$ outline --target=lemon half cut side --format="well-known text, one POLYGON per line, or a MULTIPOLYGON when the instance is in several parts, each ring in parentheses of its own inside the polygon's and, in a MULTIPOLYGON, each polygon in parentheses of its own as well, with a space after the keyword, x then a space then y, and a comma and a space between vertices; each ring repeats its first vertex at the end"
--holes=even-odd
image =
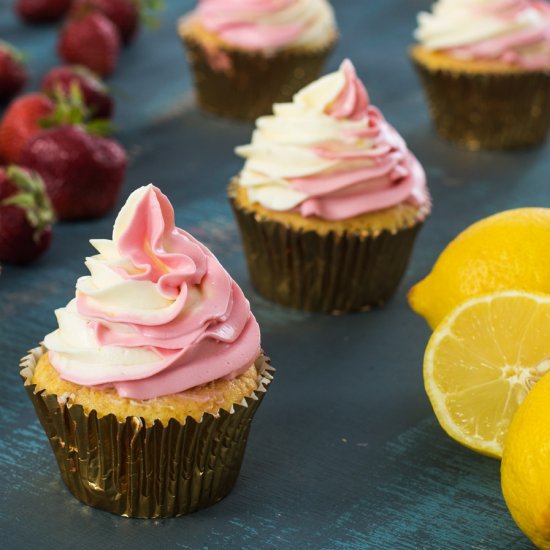
POLYGON ((462 444, 478 452, 497 458, 502 456, 503 443, 514 414, 530 390, 545 373, 550 371, 550 296, 516 291, 508 291, 470 299, 458 307, 441 323, 431 337, 424 357, 424 381, 426 390, 439 423, 448 434, 462 444))

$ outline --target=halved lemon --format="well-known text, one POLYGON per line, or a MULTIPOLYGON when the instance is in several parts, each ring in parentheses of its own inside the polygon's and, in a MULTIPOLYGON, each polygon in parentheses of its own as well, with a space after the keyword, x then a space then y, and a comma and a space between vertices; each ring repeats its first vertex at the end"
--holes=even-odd
POLYGON ((424 357, 424 381, 426 390, 439 423, 448 434, 462 444, 476 451, 497 458, 502 456, 503 443, 513 416, 531 388, 550 368, 550 296, 516 291, 508 291, 475 298, 460 305, 437 327, 430 340, 424 357))

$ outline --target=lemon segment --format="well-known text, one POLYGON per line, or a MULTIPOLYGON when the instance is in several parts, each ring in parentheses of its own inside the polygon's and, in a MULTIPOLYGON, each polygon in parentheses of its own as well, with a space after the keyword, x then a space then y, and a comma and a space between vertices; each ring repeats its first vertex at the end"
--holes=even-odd
POLYGON ((514 414, 532 387, 550 368, 550 296, 513 291, 506 291, 469 300, 457 308, 440 324, 431 337, 424 357, 424 378, 425 388, 439 422, 448 434, 462 444, 481 453, 498 458, 502 456, 503 442, 514 414))

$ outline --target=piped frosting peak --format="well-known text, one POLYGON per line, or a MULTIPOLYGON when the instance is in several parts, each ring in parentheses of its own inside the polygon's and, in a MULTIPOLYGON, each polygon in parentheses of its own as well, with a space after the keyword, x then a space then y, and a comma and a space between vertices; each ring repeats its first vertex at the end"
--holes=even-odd
POLYGON ((236 152, 247 160, 239 178, 240 184, 247 188, 249 198, 272 210, 283 211, 298 211, 304 216, 315 216, 329 220, 339 220, 392 207, 406 201, 418 205, 429 204, 424 171, 403 140, 376 107, 372 106, 367 92, 350 61, 345 59, 338 71, 324 76, 303 89, 294 96, 292 103, 275 104, 273 115, 259 118, 250 144, 236 148, 236 152))
POLYGON ((63 379, 86 386, 112 386, 124 397, 146 399, 179 392, 221 378, 233 378, 250 367, 259 354, 260 344, 259 327, 241 290, 209 250, 189 234, 175 226, 174 211, 169 201, 156 187, 149 185, 133 192, 115 221, 112 240, 91 240, 98 253, 85 261, 91 274, 77 280, 76 297, 66 307, 56 311, 59 328, 44 339, 52 363, 63 379))

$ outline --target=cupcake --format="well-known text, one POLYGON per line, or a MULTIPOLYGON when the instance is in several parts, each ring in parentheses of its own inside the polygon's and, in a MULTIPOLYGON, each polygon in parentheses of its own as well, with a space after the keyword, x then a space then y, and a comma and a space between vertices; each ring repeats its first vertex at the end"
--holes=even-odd
POLYGON ((337 40, 337 33, 333 10, 327 0, 199 0, 199 7, 179 21, 178 32, 186 47, 189 61, 193 70, 199 104, 207 111, 232 118, 252 120, 261 115, 268 114, 274 102, 290 100, 293 94, 319 76, 326 58, 337 40))
POLYGON ((549 2, 530 0, 440 0, 433 6, 433 13, 420 13, 415 36, 419 43, 411 49, 410 54, 427 94, 431 114, 438 132, 446 139, 471 149, 505 149, 532 146, 543 142, 550 127, 550 6, 549 2))
POLYGON ((337 313, 367 309, 385 303, 395 291, 405 271, 417 233, 430 211, 430 201, 423 169, 403 140, 375 106, 370 105, 369 98, 350 61, 344 61, 339 70, 312 83, 294 96, 292 103, 274 104, 274 115, 258 118, 251 144, 237 148, 237 153, 246 159, 243 171, 229 183, 229 196, 240 229, 252 282, 259 292, 272 301, 303 310, 337 313))
POLYGON ((219 501, 230 491, 237 479, 252 418, 271 379, 271 369, 260 347, 260 331, 245 296, 211 252, 187 233, 175 227, 173 209, 167 198, 151 184, 132 193, 116 219, 112 240, 91 240, 98 253, 85 261, 90 274, 77 280, 76 297, 56 312, 59 328, 45 337, 44 344, 22 360, 22 375, 28 393, 52 447, 63 478, 71 493, 86 504, 128 517, 166 517, 186 514, 219 501))

